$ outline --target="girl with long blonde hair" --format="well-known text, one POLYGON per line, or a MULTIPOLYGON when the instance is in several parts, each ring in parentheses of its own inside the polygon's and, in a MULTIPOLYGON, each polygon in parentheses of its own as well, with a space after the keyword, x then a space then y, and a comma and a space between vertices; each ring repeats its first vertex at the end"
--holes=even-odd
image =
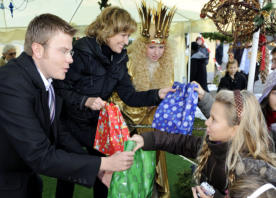
MULTIPOLYGON (((205 123, 207 127, 205 137, 200 137, 178 134, 170 134, 163 132, 152 132, 144 134, 141 136, 136 135, 131 139, 137 141, 137 148, 142 147, 146 150, 162 149, 175 154, 180 154, 192 158, 197 158, 198 166, 194 173, 194 177, 198 185, 192 189, 194 198, 198 198, 198 194, 202 198, 209 198, 199 184, 203 182, 207 182, 214 187, 215 191, 214 198, 224 197, 227 193, 228 188, 234 183, 236 178, 247 173, 260 174, 272 175, 276 175, 276 155, 272 152, 273 142, 268 134, 265 122, 259 103, 253 94, 245 90, 241 91, 234 91, 222 90, 216 95, 215 100, 210 111, 210 116, 205 123), (267 169, 261 169, 264 165, 267 169)), ((206 104, 206 100, 212 100, 206 92, 202 97, 200 102, 206 104)), ((270 176, 272 182, 276 182, 274 178, 270 176)))

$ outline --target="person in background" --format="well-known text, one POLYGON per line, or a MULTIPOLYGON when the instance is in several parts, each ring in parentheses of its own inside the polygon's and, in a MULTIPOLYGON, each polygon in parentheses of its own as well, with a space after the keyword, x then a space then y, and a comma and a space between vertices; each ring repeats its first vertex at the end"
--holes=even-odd
MULTIPOLYGON (((105 156, 93 148, 95 135, 98 121, 99 111, 103 107, 114 91, 117 91, 118 95, 127 105, 139 107, 142 106, 157 106, 169 91, 175 91, 171 88, 156 89, 137 92, 133 86, 126 66, 128 59, 127 51, 124 47, 128 45, 129 37, 136 29, 136 23, 127 11, 118 7, 106 7, 99 15, 87 28, 86 32, 86 36, 76 41, 73 47, 74 53, 73 57, 74 61, 71 65, 64 81, 56 81, 55 85, 57 92, 64 100, 64 114, 61 116, 63 124, 67 126, 67 130, 85 147, 91 155, 105 156)), ((72 197, 74 188, 73 183, 58 181, 56 197, 72 197)), ((97 179, 93 190, 95 198, 101 197, 102 198, 107 197, 108 189, 99 179, 97 179)))
MULTIPOLYGON (((204 90, 208 92, 207 79, 206 59, 206 54, 199 49, 201 48, 200 45, 196 42, 192 42, 191 45, 191 61, 190 76, 190 80, 191 82, 194 81, 198 82, 204 90)), ((201 41, 201 40, 202 39, 198 40, 201 41)))
MULTIPOLYGON (((252 43, 253 42, 249 41, 244 44, 245 46, 240 48, 234 49, 230 49, 234 52, 234 56, 236 60, 238 60, 240 71, 246 77, 247 81, 248 81, 251 58, 252 48, 252 43)), ((259 78, 260 69, 260 65, 259 62, 256 62, 256 67, 255 71, 254 82, 256 82, 259 78)))
POLYGON ((16 57, 16 47, 14 45, 8 44, 4 46, 2 53, 2 57, 0 59, 0 66, 2 66, 6 64, 7 62, 16 57))
POLYGON ((223 52, 223 42, 222 42, 219 40, 217 40, 216 43, 216 49, 215 58, 218 64, 220 65, 222 64, 223 52))
POLYGON ((208 48, 207 47, 205 43, 204 38, 202 36, 198 36, 196 39, 196 41, 199 46, 199 51, 203 53, 205 57, 204 60, 205 58, 203 70, 201 70, 198 74, 200 75, 199 79, 201 79, 201 80, 197 82, 203 82, 203 88, 208 92, 209 92, 207 84, 208 84, 207 79, 207 66, 209 62, 210 49, 208 48), (206 87, 205 85, 206 83, 206 87))
POLYGON ((59 119, 61 111, 62 102, 61 98, 56 95, 52 85, 52 80, 55 79, 63 80, 69 68, 69 64, 73 62, 72 56, 72 38, 77 31, 65 21, 57 16, 50 14, 43 14, 34 18, 28 26, 26 33, 24 47, 24 51, 19 57, 8 62, 6 66, 0 68, 0 149, 0 198, 42 198, 42 181, 39 174, 41 174, 77 183, 88 187, 92 187, 95 181, 99 171, 120 171, 128 169, 133 164, 134 152, 126 152, 118 153, 108 157, 90 156, 71 135, 62 124, 59 119))
MULTIPOLYGON (((146 91, 152 89, 159 89, 163 87, 168 87, 172 86, 174 77, 174 59, 171 41, 168 38, 169 34, 170 20, 173 18, 174 12, 173 8, 170 12, 162 12, 155 9, 157 13, 153 13, 151 8, 147 7, 145 1, 142 1, 141 9, 140 7, 139 10, 141 21, 146 21, 145 17, 150 17, 150 15, 157 15, 147 24, 143 24, 139 37, 135 40, 132 43, 127 49, 128 51, 129 61, 127 65, 128 71, 136 91, 146 91), (154 24, 158 23, 161 18, 165 19, 166 17, 171 19, 165 23, 161 23, 162 27, 156 26, 154 24), (163 27, 167 27, 167 33, 163 27)), ((137 108, 126 105, 119 97, 117 93, 114 93, 110 100, 119 106, 125 117, 128 124, 135 125, 152 125, 153 117, 157 107, 143 107, 137 108)), ((156 175, 156 180, 158 197, 170 197, 169 190, 169 186, 167 172, 166 157, 164 152, 158 151, 156 156, 157 160, 156 175)), ((140 134, 151 130, 151 128, 138 128, 134 129, 140 134)), ((159 2, 156 8, 168 8, 160 2, 159 2)))
POLYGON ((262 171, 270 178, 271 182, 275 182, 276 168, 276 155, 271 149, 271 145, 272 141, 269 136, 265 124, 265 120, 258 102, 253 94, 245 90, 241 91, 235 91, 223 90, 216 94, 215 102, 210 93, 206 92, 199 86, 196 90, 198 93, 200 101, 198 105, 208 119, 205 123, 207 128, 205 137, 197 137, 192 135, 172 134, 158 131, 150 132, 139 135, 135 135, 129 139, 137 142, 136 150, 141 147, 145 150, 155 150, 159 149, 191 158, 197 158, 198 166, 194 173, 194 177, 198 186, 192 188, 194 198, 197 198, 199 193, 201 198, 212 198, 204 194, 204 190, 199 186, 201 182, 207 182, 214 187, 215 191, 214 198, 220 198, 225 197, 229 188, 239 176, 246 175, 247 172, 259 171, 262 166, 270 167, 269 171, 262 171), (212 103, 211 112, 209 108, 212 103))
POLYGON ((196 39, 197 44, 199 45, 199 49, 205 56, 205 66, 207 66, 209 62, 209 57, 210 51, 206 46, 204 42, 204 38, 200 36, 199 35, 196 39))
POLYGON ((219 83, 217 92, 218 92, 222 89, 235 90, 242 90, 247 88, 247 81, 245 77, 242 73, 238 71, 239 69, 237 60, 233 59, 232 61, 229 57, 229 60, 226 66, 226 72, 224 77, 222 79, 221 77, 220 83, 219 83))
POLYGON ((276 68, 276 47, 272 49, 271 53, 272 57, 272 61, 271 70, 275 70, 276 68))
POLYGON ((219 40, 216 40, 216 44, 215 57, 215 62, 214 69, 215 67, 215 72, 214 76, 217 76, 217 74, 219 78, 221 78, 220 73, 222 68, 223 58, 223 42, 219 40))
POLYGON ((245 175, 236 180, 234 184, 230 187, 229 193, 231 198, 275 198, 276 196, 276 187, 272 184, 269 181, 269 180, 261 175, 252 175, 248 174, 250 175, 245 175))
POLYGON ((259 99, 260 104, 265 118, 266 119, 266 123, 269 130, 273 134, 271 134, 274 140, 275 143, 276 141, 276 71, 273 71, 267 78, 266 82, 263 88, 262 95, 259 99))

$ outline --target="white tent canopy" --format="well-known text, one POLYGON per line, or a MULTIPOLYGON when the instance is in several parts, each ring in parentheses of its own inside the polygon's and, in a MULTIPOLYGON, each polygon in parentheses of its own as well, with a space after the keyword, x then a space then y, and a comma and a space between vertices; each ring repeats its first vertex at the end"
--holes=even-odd
MULTIPOLYGON (((51 13, 59 16, 65 20, 79 26, 86 25, 90 24, 100 12, 98 0, 13 0, 14 5, 13 18, 11 15, 9 7, 11 0, 2 0, 4 9, 0 10, 2 13, 0 16, 0 29, 7 28, 23 28, 27 26, 30 21, 33 17, 42 13, 51 13)), ((209 0, 197 0, 193 1, 187 0, 163 0, 162 2, 169 7, 176 5, 177 9, 177 13, 174 18, 174 21, 178 21, 199 20, 199 15, 200 11, 203 6, 209 0)), ((108 0, 112 5, 121 7, 129 11, 134 18, 139 22, 138 12, 137 14, 136 3, 140 4, 140 0, 108 0)), ((157 0, 145 0, 150 5, 156 5, 157 0)))
MULTIPOLYGON (((51 13, 56 15, 71 23, 79 29, 82 30, 93 21, 100 12, 98 1, 101 0, 11 0, 0 0, 0 47, 7 43, 16 42, 22 45, 25 35, 25 31, 28 24, 34 17, 43 13, 51 13), (9 6, 10 2, 13 2, 14 6, 13 16, 12 18, 9 6)), ((200 19, 200 12, 202 8, 209 0, 163 0, 161 1, 170 8, 175 5, 177 7, 177 11, 173 20, 173 24, 171 29, 170 36, 175 42, 176 54, 175 52, 176 62, 175 72, 178 76, 174 79, 181 81, 186 71, 186 63, 184 54, 185 46, 185 41, 184 34, 187 32, 212 32, 216 31, 216 27, 211 20, 204 20, 200 19)), ((140 4, 141 0, 108 0, 114 6, 118 6, 124 8, 130 13, 138 23, 140 21, 138 15, 137 8, 136 6, 140 4)), ((156 6, 156 3, 160 0, 146 0, 147 4, 156 6)), ((79 34, 83 34, 81 30, 79 34)))
MULTIPOLYGON (((22 46, 24 40, 26 28, 28 24, 34 17, 43 13, 51 13, 56 15, 71 23, 79 29, 79 36, 83 36, 83 29, 93 21, 94 21, 101 11, 99 7, 98 0, 14 0, 12 1, 14 5, 13 18, 9 9, 10 0, 0 0, 0 8, 5 8, 0 10, 0 47, 7 43, 13 43, 22 46), (3 1, 3 7, 1 4, 3 1)), ((163 0, 161 1, 171 9, 174 5, 177 7, 177 11, 173 19, 173 24, 170 33, 170 38, 173 40, 175 48, 175 80, 181 81, 186 74, 186 62, 184 54, 185 48, 185 39, 184 34, 187 32, 191 32, 216 31, 215 25, 209 20, 203 20, 199 17, 201 9, 208 0, 197 0, 193 1, 187 0, 163 0)), ((109 0, 112 6, 117 6, 126 9, 138 23, 140 21, 137 10, 137 3, 139 6, 142 0, 109 0)), ((148 5, 156 7, 156 5, 159 0, 145 0, 148 5)))

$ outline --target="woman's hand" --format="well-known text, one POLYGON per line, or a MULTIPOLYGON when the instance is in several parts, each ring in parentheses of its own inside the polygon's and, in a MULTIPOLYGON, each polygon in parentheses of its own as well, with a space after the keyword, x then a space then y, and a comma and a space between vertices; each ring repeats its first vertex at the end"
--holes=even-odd
POLYGON ((135 152, 135 151, 144 146, 144 140, 142 136, 140 135, 135 135, 137 134, 134 135, 130 138, 127 140, 131 140, 136 142, 136 146, 133 151, 135 152))
POLYGON ((109 188, 110 188, 110 185, 113 173, 112 171, 99 171, 98 176, 98 177, 102 182, 104 184, 109 188))
POLYGON ((195 87, 194 89, 198 94, 198 98, 201 100, 203 97, 205 93, 204 89, 200 86, 200 84, 195 81, 192 81, 192 83, 197 85, 199 87, 195 87))
POLYGON ((107 103, 104 101, 99 97, 90 97, 86 100, 85 105, 85 107, 90 108, 92 110, 99 110, 104 107, 104 105, 107 103))
POLYGON ((196 187, 192 187, 193 198, 213 198, 213 196, 207 196, 204 192, 200 186, 194 186, 196 187))
POLYGON ((158 96, 159 94, 160 99, 164 99, 166 96, 168 92, 174 92, 177 90, 175 89, 174 89, 170 87, 171 88, 165 88, 159 89, 158 96))

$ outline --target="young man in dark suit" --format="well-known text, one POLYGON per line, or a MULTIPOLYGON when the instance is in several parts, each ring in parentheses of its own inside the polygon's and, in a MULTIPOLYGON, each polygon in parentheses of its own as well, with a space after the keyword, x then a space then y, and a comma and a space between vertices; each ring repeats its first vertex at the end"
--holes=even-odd
POLYGON ((66 22, 55 15, 48 14, 44 14, 34 18, 29 25, 26 34, 24 48, 24 52, 16 59, 9 62, 7 66, 0 68, 0 185, 0 198, 37 198, 42 197, 42 183, 38 174, 42 174, 73 182, 90 187, 93 185, 99 171, 119 171, 128 169, 132 165, 134 152, 124 152, 115 154, 109 157, 102 157, 87 155, 80 145, 66 132, 65 127, 60 125, 58 119, 61 112, 61 101, 55 94, 51 83, 52 79, 63 80, 71 62, 73 62, 72 55, 72 38, 77 31, 66 22))

